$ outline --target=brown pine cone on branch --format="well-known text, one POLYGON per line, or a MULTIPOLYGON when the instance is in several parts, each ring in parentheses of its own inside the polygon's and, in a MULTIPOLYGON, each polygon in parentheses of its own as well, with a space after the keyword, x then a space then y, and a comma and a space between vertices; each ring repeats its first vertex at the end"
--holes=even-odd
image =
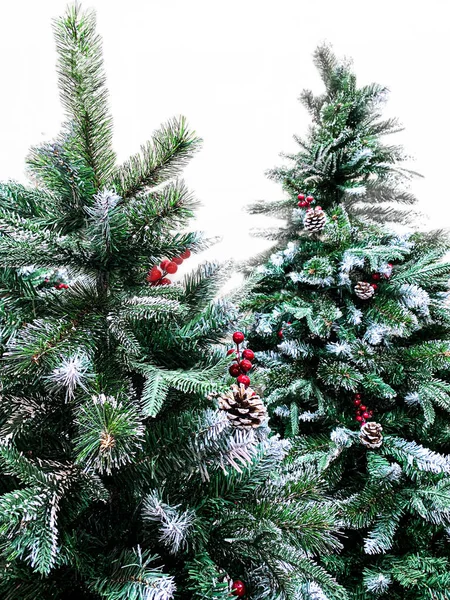
POLYGON ((359 281, 355 286, 354 290, 357 297, 363 300, 370 299, 374 295, 375 291, 374 287, 370 283, 362 281, 359 281))
POLYGON ((326 215, 320 206, 315 208, 309 208, 306 212, 303 223, 306 230, 312 233, 317 233, 323 230, 325 226, 326 222, 326 215))
POLYGON ((382 429, 383 429, 381 425, 375 422, 366 422, 361 428, 359 435, 360 440, 362 444, 369 448, 377 448, 381 446, 383 440, 382 429))
POLYGON ((261 399, 257 393, 249 387, 245 388, 244 384, 237 385, 233 384, 228 392, 221 394, 218 401, 220 409, 226 411, 227 416, 233 426, 245 429, 250 429, 259 427, 267 415, 266 409, 261 399))

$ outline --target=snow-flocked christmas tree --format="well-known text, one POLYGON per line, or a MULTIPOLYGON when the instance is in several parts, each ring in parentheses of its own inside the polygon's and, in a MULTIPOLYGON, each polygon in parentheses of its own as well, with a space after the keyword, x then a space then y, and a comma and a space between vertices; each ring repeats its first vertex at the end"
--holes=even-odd
POLYGON ((301 99, 312 116, 312 125, 305 139, 296 138, 300 151, 288 156, 285 166, 270 171, 268 176, 282 184, 287 196, 279 202, 254 204, 252 211, 286 219, 286 224, 270 234, 277 242, 260 271, 261 279, 243 306, 254 313, 248 335, 259 366, 259 380, 271 418, 271 426, 292 441, 291 460, 316 468, 325 479, 345 528, 344 551, 322 561, 346 589, 350 599, 426 600, 450 598, 450 457, 450 354, 448 289, 450 264, 443 259, 450 245, 442 233, 408 233, 388 222, 407 223, 414 198, 403 184, 412 174, 403 167, 405 157, 400 147, 386 143, 386 135, 398 131, 397 121, 382 118, 380 109, 387 91, 377 84, 358 87, 350 62, 337 60, 330 48, 324 45, 314 53, 326 91, 319 96, 304 91, 301 99))

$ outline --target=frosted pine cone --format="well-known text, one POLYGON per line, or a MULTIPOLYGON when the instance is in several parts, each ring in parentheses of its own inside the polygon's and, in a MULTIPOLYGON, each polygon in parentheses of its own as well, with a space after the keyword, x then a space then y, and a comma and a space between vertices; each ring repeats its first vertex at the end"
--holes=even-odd
POLYGON ((219 408, 225 411, 233 426, 245 429, 258 428, 266 417, 266 409, 257 393, 250 388, 246 388, 243 384, 238 385, 233 384, 230 391, 222 394, 219 398, 219 408))
POLYGON ((361 428, 359 435, 360 440, 362 444, 369 448, 377 448, 381 446, 383 441, 382 430, 382 426, 375 422, 366 422, 361 428))
POLYGON ((359 281, 355 286, 354 290, 356 295, 357 295, 359 299, 365 300, 369 299, 374 295, 375 291, 371 284, 367 282, 361 281, 359 281))
POLYGON ((319 207, 315 208, 309 208, 306 212, 306 214, 303 222, 305 229, 313 233, 317 233, 321 231, 325 226, 327 220, 326 215, 323 210, 319 207))

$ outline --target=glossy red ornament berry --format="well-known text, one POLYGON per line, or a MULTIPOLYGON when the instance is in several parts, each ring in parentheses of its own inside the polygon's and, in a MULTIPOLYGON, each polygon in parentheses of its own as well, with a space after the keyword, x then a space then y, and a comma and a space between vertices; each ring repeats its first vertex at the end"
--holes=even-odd
POLYGON ((155 282, 162 278, 162 273, 160 269, 156 266, 154 266, 149 272, 147 276, 147 281, 151 282, 155 282))
POLYGON ((251 362, 249 360, 245 359, 238 364, 243 372, 246 373, 251 370, 253 366, 251 362))
POLYGON ((309 203, 305 200, 298 202, 298 206, 301 208, 304 208, 309 206, 309 203))
POLYGON ((366 411, 367 407, 364 405, 360 405, 360 407, 359 407, 361 411, 364 411, 362 412, 366 411))
POLYGON ((180 254, 181 258, 186 259, 188 259, 191 255, 191 251, 188 249, 187 249, 182 253, 180 254))
POLYGON ((298 196, 298 200, 300 201, 304 201, 305 199, 305 195, 303 194, 299 194, 298 196))
POLYGON ((172 282, 169 278, 163 277, 159 282, 160 285, 170 285, 172 282))
POLYGON ((254 359, 255 355, 253 351, 250 349, 248 348, 243 351, 242 355, 244 359, 248 359, 250 361, 254 359))
POLYGON ((236 350, 235 348, 234 348, 232 348, 227 351, 227 356, 229 356, 237 351, 236 350))
POLYGON ((246 592, 246 588, 244 583, 240 580, 235 580, 237 581, 234 581, 231 587, 232 587, 232 594, 235 596, 241 597, 245 596, 246 592))
MULTIPOLYGON (((247 387, 250 385, 250 378, 246 375, 242 374, 237 377, 237 380, 239 384, 243 384, 246 388, 247 387)), ((232 366, 234 366, 233 364, 232 366)))
POLYGON ((167 259, 164 260, 160 262, 160 267, 163 271, 167 271, 166 270, 167 265, 171 262, 167 259))
POLYGON ((277 334, 278 338, 281 340, 283 337, 283 331, 284 330, 280 329, 277 334))
POLYGON ((361 400, 359 399, 355 399, 354 401, 354 405, 358 407, 361 404, 361 400))
POLYGON ((180 257, 174 257, 172 260, 175 264, 180 265, 183 263, 183 259, 180 255, 180 257))
POLYGON ((167 265, 165 270, 170 274, 173 274, 177 272, 178 268, 177 264, 176 264, 173 262, 169 262, 167 265))
POLYGON ((393 263, 388 263, 388 267, 393 268, 394 264, 393 266, 393 263))
POLYGON ((372 279, 375 281, 379 281, 381 277, 379 273, 375 273, 373 274, 372 275, 372 279))
POLYGON ((356 399, 360 400, 361 398, 361 394, 357 393, 355 395, 355 399, 356 399))
POLYGON ((308 204, 310 204, 314 202, 314 198, 313 197, 309 195, 309 196, 306 197, 306 202, 307 200, 308 204))
POLYGON ((356 421, 361 422, 362 422, 363 418, 361 415, 357 415, 359 416, 356 416, 356 421))
POLYGON ((364 419, 367 419, 371 416, 370 415, 367 411, 362 414, 362 415, 364 419))
POLYGON ((374 283, 372 283, 371 286, 375 291, 378 287, 378 285, 374 283))
POLYGON ((232 338, 235 343, 238 344, 242 343, 244 341, 245 337, 243 333, 239 331, 238 331, 233 334, 233 338, 232 338))
POLYGON ((229 368, 229 374, 233 377, 237 377, 242 373, 238 364, 231 364, 229 368))
POLYGON ((322 210, 322 207, 321 206, 317 206, 316 209, 316 210, 320 211, 318 210, 322 210))

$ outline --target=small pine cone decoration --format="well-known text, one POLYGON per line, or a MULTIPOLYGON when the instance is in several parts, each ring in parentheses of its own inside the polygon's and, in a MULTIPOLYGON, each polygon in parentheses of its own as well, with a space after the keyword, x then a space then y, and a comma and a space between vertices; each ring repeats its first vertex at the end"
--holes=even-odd
POLYGON ((227 416, 233 426, 245 429, 250 429, 259 427, 266 416, 266 409, 257 393, 249 387, 247 388, 242 384, 239 385, 233 384, 230 391, 219 396, 219 409, 226 411, 227 416))
POLYGON ((321 231, 325 226, 327 218, 325 213, 320 206, 315 208, 309 208, 306 212, 306 214, 303 222, 305 229, 313 233, 317 233, 321 231))
POLYGON ((360 440, 362 444, 369 448, 377 448, 381 446, 383 441, 382 430, 382 426, 375 422, 366 422, 361 428, 359 435, 360 440))
POLYGON ((362 281, 359 281, 355 286, 354 290, 359 299, 365 300, 369 299, 374 295, 375 291, 375 290, 370 283, 362 281))

